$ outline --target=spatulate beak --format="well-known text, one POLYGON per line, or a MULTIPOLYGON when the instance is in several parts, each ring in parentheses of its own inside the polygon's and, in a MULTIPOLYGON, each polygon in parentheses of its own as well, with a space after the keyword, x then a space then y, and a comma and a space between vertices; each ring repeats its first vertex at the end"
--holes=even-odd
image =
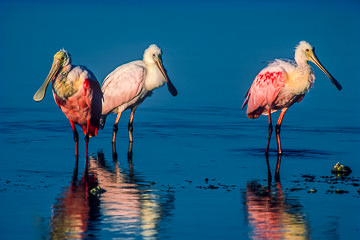
POLYGON ((309 57, 310 61, 311 61, 325 73, 328 77, 334 86, 339 90, 343 89, 342 88, 341 84, 329 73, 321 63, 315 53, 316 52, 312 52, 312 53, 309 57))
POLYGON ((164 77, 167 84, 168 90, 172 95, 173 96, 177 96, 178 93, 175 87, 170 80, 167 74, 166 70, 163 65, 161 57, 159 57, 155 59, 155 63, 156 63, 161 72, 164 77))
POLYGON ((47 88, 47 87, 49 84, 54 78, 59 71, 60 69, 60 61, 56 59, 54 59, 52 66, 48 75, 46 79, 42 85, 34 95, 33 98, 34 101, 38 102, 42 100, 45 96, 47 88))

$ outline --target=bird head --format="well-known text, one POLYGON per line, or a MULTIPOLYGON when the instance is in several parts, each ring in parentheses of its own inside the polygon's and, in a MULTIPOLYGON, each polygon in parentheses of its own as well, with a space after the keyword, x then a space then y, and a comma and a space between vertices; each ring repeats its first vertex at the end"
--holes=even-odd
POLYGON ((35 94, 33 98, 37 102, 42 100, 44 98, 48 84, 55 78, 62 68, 71 64, 71 59, 69 54, 66 50, 62 49, 61 50, 57 52, 54 56, 54 60, 53 61, 52 66, 46 79, 42 85, 35 94))
POLYGON ((170 93, 174 96, 178 94, 176 89, 170 80, 167 74, 167 72, 164 66, 163 65, 162 56, 162 52, 160 48, 156 45, 152 44, 144 51, 143 60, 147 65, 156 64, 163 76, 167 84, 168 89, 170 93))
POLYGON ((309 61, 313 62, 316 66, 326 74, 334 86, 339 90, 343 89, 342 88, 341 84, 329 73, 321 63, 316 54, 315 53, 315 49, 312 45, 305 41, 301 41, 296 48, 295 53, 295 61, 299 64, 309 61))

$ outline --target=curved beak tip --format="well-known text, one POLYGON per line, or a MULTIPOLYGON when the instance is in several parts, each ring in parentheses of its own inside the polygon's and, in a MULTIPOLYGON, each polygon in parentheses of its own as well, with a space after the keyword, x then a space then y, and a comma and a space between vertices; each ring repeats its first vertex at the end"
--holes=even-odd
POLYGON ((342 86, 341 85, 335 78, 330 75, 329 79, 330 79, 331 82, 339 91, 342 90, 342 86))
POLYGON ((33 99, 35 102, 39 102, 42 101, 45 95, 41 93, 39 93, 39 91, 35 93, 33 97, 33 99))
POLYGON ((174 97, 178 95, 178 94, 177 90, 171 82, 168 82, 167 84, 169 92, 170 92, 173 97, 174 95, 174 97))
POLYGON ((315 53, 314 53, 310 60, 311 61, 318 67, 326 74, 333 85, 339 90, 343 89, 342 88, 341 84, 332 76, 320 62, 315 53))

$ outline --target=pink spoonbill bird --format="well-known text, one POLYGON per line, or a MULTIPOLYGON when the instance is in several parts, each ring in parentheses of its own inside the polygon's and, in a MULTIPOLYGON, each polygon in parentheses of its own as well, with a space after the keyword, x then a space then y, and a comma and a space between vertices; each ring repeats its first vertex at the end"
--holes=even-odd
POLYGON ((128 125, 129 141, 133 142, 132 130, 133 132, 133 122, 135 110, 145 99, 147 97, 151 95, 153 90, 163 86, 166 82, 169 91, 173 96, 177 96, 177 91, 168 76, 167 72, 162 63, 162 51, 157 45, 152 44, 144 51, 143 60, 132 61, 118 67, 108 75, 107 75, 102 84, 103 99, 102 106, 101 128, 105 125, 106 116, 111 113, 116 113, 117 115, 113 128, 112 142, 115 143, 119 120, 123 111, 131 109, 130 117, 128 125))
POLYGON ((302 100, 305 94, 313 85, 315 80, 315 76, 311 67, 308 63, 309 60, 317 66, 325 73, 332 83, 338 90, 342 89, 340 84, 323 66, 320 62, 315 53, 314 47, 305 41, 301 41, 296 48, 295 53, 295 62, 291 60, 281 60, 277 59, 269 64, 259 72, 245 96, 245 100, 241 109, 242 109, 248 104, 246 112, 248 118, 256 119, 261 115, 268 115, 269 129, 268 141, 265 154, 268 154, 270 140, 272 129, 271 113, 281 110, 275 129, 276 131, 276 135, 278 154, 282 153, 280 141, 280 128, 285 113, 293 104, 302 100))
POLYGON ((71 64, 71 59, 69 54, 66 50, 62 49, 54 55, 53 63, 50 71, 45 81, 32 98, 37 102, 41 101, 45 96, 47 87, 51 81, 53 96, 56 103, 63 112, 70 122, 73 132, 75 144, 75 155, 78 156, 78 133, 75 126, 77 123, 82 129, 85 136, 86 152, 86 156, 88 156, 88 147, 89 137, 96 136, 101 115, 101 101, 102 95, 101 88, 94 74, 84 66, 76 66, 71 64))

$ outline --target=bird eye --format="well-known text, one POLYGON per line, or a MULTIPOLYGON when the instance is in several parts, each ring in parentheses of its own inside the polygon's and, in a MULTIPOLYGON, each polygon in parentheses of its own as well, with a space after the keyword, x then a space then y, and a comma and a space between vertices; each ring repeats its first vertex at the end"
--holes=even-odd
POLYGON ((309 52, 311 50, 307 49, 306 48, 306 52, 309 52))

